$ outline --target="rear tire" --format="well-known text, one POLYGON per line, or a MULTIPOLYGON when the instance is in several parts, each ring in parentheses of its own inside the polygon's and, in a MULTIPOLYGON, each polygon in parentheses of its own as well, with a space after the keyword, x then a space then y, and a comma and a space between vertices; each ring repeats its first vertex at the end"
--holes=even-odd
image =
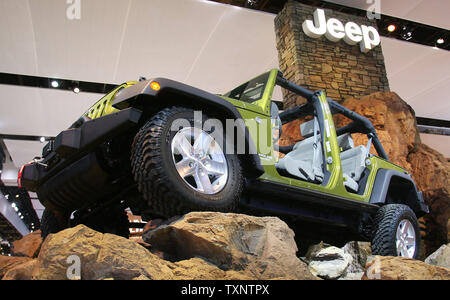
MULTIPOLYGON (((243 187, 243 180, 239 158, 234 154, 224 154, 221 148, 215 140, 210 140, 212 132, 203 131, 202 124, 194 123, 194 110, 180 107, 172 107, 164 109, 152 117, 138 132, 132 145, 131 160, 133 174, 139 190, 153 213, 167 217, 184 214, 190 211, 214 211, 229 212, 235 210, 238 204, 243 187), (182 126, 175 130, 171 130, 173 123, 180 119, 189 121, 189 126, 182 126), (195 143, 199 136, 205 137, 205 143, 195 143), (193 155, 198 147, 206 151, 198 150, 198 156, 193 155), (186 165, 182 165, 184 161, 186 165)), ((208 120, 208 116, 202 115, 202 121, 208 120)))
POLYGON ((400 204, 389 204, 380 208, 374 220, 374 233, 372 243, 372 251, 374 255, 391 256, 400 256, 415 259, 420 258, 420 233, 417 219, 413 211, 408 206, 400 204))

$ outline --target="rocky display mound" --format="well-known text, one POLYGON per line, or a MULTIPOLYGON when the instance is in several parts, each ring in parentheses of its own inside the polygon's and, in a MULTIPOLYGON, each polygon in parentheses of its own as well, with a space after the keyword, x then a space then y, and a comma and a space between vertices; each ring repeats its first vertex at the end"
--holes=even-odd
POLYGON ((294 232, 282 221, 275 217, 255 217, 241 214, 206 212, 191 212, 168 224, 147 231, 143 236, 145 246, 132 240, 110 234, 103 234, 81 225, 48 236, 41 245, 39 234, 30 234, 22 239, 12 254, 32 256, 0 256, 0 278, 7 280, 27 279, 48 280, 80 279, 87 280, 115 279, 130 280, 172 280, 176 279, 189 280, 260 280, 283 279, 305 280, 334 279, 450 279, 450 265, 436 266, 449 263, 448 247, 444 247, 431 257, 429 262, 435 265, 403 258, 370 256, 370 243, 351 242, 341 249, 321 243, 310 248, 305 258, 296 257, 297 248, 294 238, 294 232))

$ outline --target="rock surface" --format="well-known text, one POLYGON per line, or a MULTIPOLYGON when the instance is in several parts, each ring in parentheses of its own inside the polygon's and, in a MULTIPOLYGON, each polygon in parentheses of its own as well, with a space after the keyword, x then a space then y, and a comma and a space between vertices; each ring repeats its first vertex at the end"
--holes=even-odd
POLYGON ((331 246, 322 249, 315 253, 308 265, 309 269, 312 274, 324 279, 334 280, 339 278, 346 274, 347 268, 353 263, 353 258, 348 254, 343 251, 343 250, 333 246, 331 246))
POLYGON ((296 257, 297 247, 294 240, 294 232, 283 222, 279 219, 274 217, 256 217, 239 214, 207 212, 192 212, 169 224, 161 226, 144 234, 142 239, 157 249, 169 254, 177 260, 189 260, 196 257, 204 258, 209 264, 204 264, 205 268, 215 267, 232 274, 240 274, 253 279, 316 279, 308 270, 306 264, 296 257))
POLYGON ((24 256, 33 258, 37 256, 39 252, 42 242, 41 232, 42 231, 38 230, 25 236, 21 239, 13 242, 12 251, 12 255, 17 256, 24 256))
POLYGON ((366 270, 363 276, 362 280, 450 280, 450 269, 437 266, 430 265, 420 261, 401 257, 381 256, 373 256, 366 266, 366 270))
POLYGON ((428 257, 425 259, 425 263, 442 267, 449 268, 450 270, 450 244, 448 244, 442 246, 428 257))
MULTIPOLYGON (((450 216, 450 165, 447 159, 440 153, 421 143, 419 132, 416 123, 414 110, 395 93, 391 92, 378 92, 363 97, 359 99, 349 98, 340 103, 346 107, 368 118, 376 128, 378 135, 389 157, 392 162, 405 168, 411 173, 419 189, 423 192, 425 200, 431 209, 431 213, 420 220, 423 231, 423 237, 425 249, 424 254, 428 255, 444 244, 448 243, 448 224, 450 216)), ((293 121, 283 126, 283 135, 280 141, 281 146, 291 144, 302 139, 299 130, 300 121, 293 121)), ((359 134, 352 134, 356 146, 367 144, 367 136, 359 134)), ((350 120, 342 116, 335 116, 336 128, 346 125, 350 120)), ((375 150, 372 145, 371 152, 375 154, 375 150)))
POLYGON ((369 242, 351 241, 346 244, 342 249, 346 254, 352 257, 352 261, 348 267, 345 276, 340 277, 339 279, 348 280, 359 280, 362 278, 368 258, 372 255, 371 246, 369 242))
POLYGON ((360 280, 364 273, 366 263, 368 258, 371 254, 371 250, 370 243, 366 242, 350 241, 344 247, 340 248, 335 247, 322 242, 318 244, 310 246, 304 259, 308 264, 310 271, 315 275, 323 279, 356 280, 360 280))
POLYGON ((132 240, 110 234, 103 234, 81 225, 48 236, 42 245, 38 257, 34 259, 22 257, 0 257, 0 271, 4 280, 21 279, 54 280, 74 279, 101 280, 119 279, 128 280, 164 280, 168 279, 181 280, 213 280, 218 279, 241 280, 264 279, 319 279, 310 273, 305 263, 295 256, 297 249, 293 238, 294 234, 279 218, 260 218, 243 215, 201 212, 189 214, 168 225, 163 225, 153 231, 149 240, 152 248, 165 250, 154 253, 132 240), (179 247, 171 249, 171 245, 179 247))
POLYGON ((2 256, 1 256, 0 257, 0 279, 4 277, 7 272, 19 266, 32 260, 31 258, 25 257, 2 256))

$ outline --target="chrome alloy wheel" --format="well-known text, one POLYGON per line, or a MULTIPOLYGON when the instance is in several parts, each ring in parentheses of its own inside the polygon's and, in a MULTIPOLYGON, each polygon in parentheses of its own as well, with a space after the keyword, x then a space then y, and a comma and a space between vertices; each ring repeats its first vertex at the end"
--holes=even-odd
POLYGON ((194 190, 206 194, 215 194, 221 191, 226 185, 228 178, 228 168, 226 158, 220 146, 211 135, 201 129, 193 127, 187 127, 178 131, 173 138, 171 143, 172 157, 177 171, 181 178, 194 190))
POLYGON ((399 224, 397 228, 396 235, 396 243, 397 255, 402 257, 413 258, 416 250, 416 235, 413 224, 409 220, 403 219, 399 224))

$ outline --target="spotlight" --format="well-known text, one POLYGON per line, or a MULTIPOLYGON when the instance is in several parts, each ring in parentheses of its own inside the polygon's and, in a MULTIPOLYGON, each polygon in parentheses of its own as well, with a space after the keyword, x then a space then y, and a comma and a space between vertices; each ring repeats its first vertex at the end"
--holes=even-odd
POLYGON ((403 39, 407 41, 411 39, 413 34, 411 30, 410 32, 406 26, 403 26, 401 35, 400 35, 403 39))
POLYGON ((77 87, 76 86, 73 90, 74 93, 78 94, 80 91, 81 90, 77 87))
POLYGON ((394 32, 396 30, 396 26, 393 24, 392 24, 388 26, 387 29, 389 32, 394 32))
POLYGON ((46 139, 45 137, 40 137, 40 142, 43 143, 47 140, 46 139))
POLYGON ((51 83, 51 86, 54 88, 58 88, 59 86, 59 82, 55 80, 54 79, 51 83))
POLYGON ((438 43, 436 44, 444 44, 445 40, 443 38, 439 38, 436 42, 438 43))

